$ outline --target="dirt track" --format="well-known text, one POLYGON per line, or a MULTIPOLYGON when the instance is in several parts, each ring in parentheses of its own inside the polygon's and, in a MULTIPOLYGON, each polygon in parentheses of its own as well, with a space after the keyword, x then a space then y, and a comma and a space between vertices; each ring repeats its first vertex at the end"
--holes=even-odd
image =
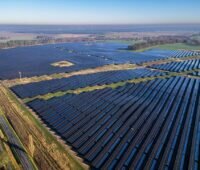
POLYGON ((47 141, 45 136, 43 133, 35 124, 25 113, 25 111, 18 107, 18 105, 12 100, 10 95, 6 88, 1 85, 0 86, 0 106, 2 110, 3 111, 13 127, 23 143, 23 144, 27 149, 28 152, 30 152, 29 147, 29 137, 30 133, 32 135, 35 148, 35 150, 33 158, 37 165, 39 169, 57 169, 55 170, 62 169, 74 169, 76 168, 73 163, 72 165, 69 159, 63 152, 59 152, 59 151, 56 144, 52 142, 47 141))

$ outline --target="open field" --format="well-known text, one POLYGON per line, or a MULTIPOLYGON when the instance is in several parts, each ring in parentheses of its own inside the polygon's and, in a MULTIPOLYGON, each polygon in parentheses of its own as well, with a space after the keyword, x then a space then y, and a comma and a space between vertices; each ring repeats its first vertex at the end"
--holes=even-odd
POLYGON ((60 61, 50 64, 55 67, 66 67, 73 66, 73 63, 66 61, 60 61))
POLYGON ((24 33, 18 32, 20 33, 15 32, 11 32, 1 31, 0 34, 0 49, 7 49, 19 47, 28 46, 38 45, 51 44, 57 43, 77 41, 81 41, 88 40, 88 39, 93 40, 93 37, 89 34, 69 34, 71 33, 65 34, 60 34, 36 33, 24 33))
POLYGON ((200 169, 199 159, 200 147, 199 139, 200 135, 200 78, 198 74, 200 71, 199 52, 184 49, 178 50, 165 50, 156 48, 141 52, 133 52, 121 50, 128 46, 124 43, 108 42, 86 42, 84 43, 70 43, 40 46, 19 48, 0 51, 0 65, 2 84, 0 88, 0 107, 9 121, 28 153, 33 159, 38 169, 152 169, 163 169, 167 167, 171 169, 200 169), (65 61, 74 64, 66 67, 55 67, 50 64, 65 61), (11 68, 8 73, 5 67, 10 64, 11 68), (18 71, 22 72, 22 79, 18 78, 18 71), (15 64, 9 63, 14 58, 17 60, 15 64), (30 147, 30 137, 32 142, 30 147))
MULTIPOLYGON (((158 32, 160 31, 154 32, 143 32, 142 34, 138 32, 112 32, 94 34, 90 33, 67 33, 61 32, 60 34, 58 30, 55 30, 50 34, 46 32, 39 33, 35 32, 25 32, 21 31, 17 32, 5 31, 5 30, 0 32, 0 49, 6 49, 19 47, 28 46, 40 45, 51 44, 59 43, 72 42, 77 42, 92 41, 96 42, 96 41, 125 43, 126 44, 135 44, 135 43, 144 41, 143 39, 147 37, 169 36, 191 36, 192 34, 193 33, 186 32, 182 32, 178 33, 175 31, 168 31, 162 32, 164 31, 158 32), (57 33, 55 32, 58 31, 57 33)), ((193 38, 198 39, 198 36, 194 35, 193 38)))
POLYGON ((155 48, 157 48, 165 50, 184 50, 182 49, 187 50, 195 50, 200 51, 200 46, 190 45, 185 44, 181 43, 177 43, 173 44, 167 44, 154 46, 147 48, 142 49, 140 50, 136 50, 139 52, 155 48))
POLYGON ((195 46, 194 44, 194 46, 181 43, 176 43, 178 44, 170 44, 158 46, 158 48, 163 49, 176 50, 180 49, 181 51, 181 49, 188 50, 200 50, 200 46, 195 46))

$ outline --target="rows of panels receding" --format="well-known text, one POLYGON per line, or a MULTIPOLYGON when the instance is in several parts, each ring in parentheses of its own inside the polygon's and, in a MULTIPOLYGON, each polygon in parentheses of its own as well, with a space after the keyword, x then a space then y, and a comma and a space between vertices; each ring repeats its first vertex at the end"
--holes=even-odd
POLYGON ((180 50, 162 50, 154 49, 143 52, 131 52, 126 49, 128 45, 121 43, 107 43, 74 43, 56 44, 39 46, 25 47, 16 48, 3 50, 0 50, 0 79, 8 79, 19 78, 19 72, 21 72, 23 77, 41 76, 42 75, 66 72, 70 72, 77 71, 84 69, 93 68, 110 64, 120 64, 129 63, 140 64, 151 61, 160 60, 173 57, 180 58, 184 57, 197 56, 199 53, 195 52, 180 50), (65 60, 71 62, 75 65, 68 67, 55 67, 50 64, 57 62, 65 60))
POLYGON ((195 76, 200 76, 200 71, 196 71, 192 73, 190 73, 190 75, 195 76))
POLYGON ((148 50, 142 53, 146 54, 144 53, 146 53, 150 55, 158 55, 166 57, 167 55, 170 59, 170 57, 177 58, 181 58, 189 56, 196 56, 200 54, 198 52, 183 50, 171 50, 155 49, 151 49, 149 50, 148 50))
POLYGON ((112 61, 119 64, 127 62, 136 64, 140 64, 153 61, 166 59, 171 58, 179 58, 196 56, 199 54, 196 52, 180 50, 166 50, 152 49, 142 52, 135 52, 121 51, 119 54, 119 51, 111 52, 97 52, 99 53, 94 52, 90 52, 91 55, 100 57, 104 58, 108 61, 112 61))
POLYGON ((191 71, 191 70, 200 69, 200 59, 196 59, 192 60, 187 60, 179 62, 171 62, 164 64, 160 64, 151 66, 152 68, 156 68, 157 69, 169 71, 176 72, 191 71))
POLYGON ((113 71, 101 72, 93 74, 83 75, 73 76, 69 78, 55 79, 47 81, 43 81, 24 85, 20 85, 12 87, 12 89, 19 97, 24 98, 37 96, 60 91, 64 91, 91 86, 99 85, 110 84, 122 81, 139 78, 148 77, 152 77, 164 75, 167 73, 156 71, 150 71, 152 70, 141 68, 143 69, 135 69, 125 70, 113 71))
MULTIPOLYGON (((107 64, 111 64, 111 62, 104 59, 89 56, 85 54, 78 54, 70 53, 66 51, 61 51, 58 49, 54 47, 57 45, 46 45, 42 46, 24 47, 5 50, 0 50, 0 79, 8 79, 19 78, 19 72, 22 72, 22 77, 41 76, 41 75, 58 73, 67 72, 77 71, 82 69, 93 68, 100 66, 106 65, 107 64), (75 65, 68 67, 55 67, 51 65, 52 63, 60 61, 65 61, 65 60, 73 63, 75 65)), ((84 48, 84 45, 80 44, 80 48, 84 48)), ((77 45, 79 44, 78 42, 77 45)))
POLYGON ((67 95, 49 100, 34 100, 28 104, 41 118, 47 125, 55 131, 69 144, 95 169, 182 169, 200 169, 200 151, 200 80, 181 77, 174 77, 169 79, 157 79, 150 81, 137 84, 128 84, 120 88, 114 89, 109 88, 76 95, 67 95))

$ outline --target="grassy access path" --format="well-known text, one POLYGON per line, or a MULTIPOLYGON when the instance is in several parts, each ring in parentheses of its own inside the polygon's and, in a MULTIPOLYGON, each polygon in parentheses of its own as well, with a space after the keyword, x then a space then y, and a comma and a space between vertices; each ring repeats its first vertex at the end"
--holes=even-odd
POLYGON ((49 80, 55 79, 68 78, 72 76, 81 75, 92 74, 96 73, 109 71, 124 70, 135 69, 133 68, 139 67, 134 64, 118 64, 120 65, 110 64, 112 65, 107 65, 99 67, 89 69, 79 70, 81 71, 76 71, 69 73, 60 73, 48 75, 37 76, 33 77, 25 77, 21 79, 3 80, 2 82, 8 87, 12 87, 12 86, 25 84, 32 83, 49 80))
MULTIPOLYGON (((17 162, 16 158, 13 153, 11 149, 10 142, 9 143, 8 138, 4 131, 2 126, 0 124, 0 170, 1 168, 8 169, 12 169, 19 170, 21 169, 21 165, 17 162)), ((0 117, 6 120, 6 119, 4 115, 0 109, 0 117)), ((9 124, 8 121, 7 123, 9 124)))
POLYGON ((66 145, 62 144, 62 141, 56 138, 40 121, 17 99, 7 88, 0 84, 0 107, 2 111, 10 122, 15 131, 25 147, 29 155, 31 155, 39 170, 40 169, 64 169, 68 170, 72 169, 77 170, 88 169, 88 167, 80 161, 83 161, 75 155, 66 145), (32 139, 32 145, 30 148, 30 135, 32 139))
POLYGON ((125 81, 123 81, 115 83, 102 85, 90 86, 82 88, 74 89, 76 90, 59 91, 54 93, 50 93, 43 95, 36 96, 32 98, 29 98, 23 99, 24 103, 26 103, 32 101, 36 99, 40 99, 47 100, 51 99, 55 97, 59 97, 63 96, 67 94, 79 94, 84 92, 88 92, 92 91, 97 90, 108 88, 112 88, 114 89, 118 87, 123 86, 128 83, 139 83, 156 79, 158 78, 163 79, 172 77, 177 76, 184 76, 189 77, 198 78, 200 77, 191 76, 187 74, 192 73, 195 71, 200 71, 200 69, 196 69, 194 70, 187 71, 181 72, 174 72, 164 71, 168 73, 167 74, 162 76, 149 77, 133 79, 125 81))
POLYGON ((128 63, 122 64, 115 64, 107 65, 99 67, 89 69, 79 70, 81 71, 76 71, 69 73, 59 73, 55 74, 38 76, 32 77, 25 77, 21 79, 4 80, 2 81, 5 86, 10 87, 17 85, 21 85, 26 84, 33 83, 50 80, 56 79, 67 78, 74 76, 80 75, 84 75, 97 73, 110 71, 125 70, 142 68, 153 65, 154 64, 162 64, 175 61, 176 62, 187 60, 195 59, 199 59, 200 57, 200 56, 191 56, 189 57, 177 58, 173 58, 173 57, 160 60, 152 61, 147 62, 140 65, 132 64, 126 64, 128 63))

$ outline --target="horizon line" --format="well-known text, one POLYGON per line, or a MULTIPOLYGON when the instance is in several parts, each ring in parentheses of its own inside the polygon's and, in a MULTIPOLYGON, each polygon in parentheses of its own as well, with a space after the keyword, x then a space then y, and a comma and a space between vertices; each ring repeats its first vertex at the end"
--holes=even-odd
POLYGON ((27 25, 44 26, 42 25, 51 26, 109 26, 114 25, 121 26, 125 25, 123 26, 130 25, 128 26, 134 25, 132 26, 137 25, 188 25, 190 24, 195 25, 199 25, 200 23, 200 22, 196 23, 198 22, 192 23, 187 22, 185 23, 112 23, 114 24, 110 23, 111 24, 105 23, 88 23, 82 24, 84 23, 76 23, 78 24, 72 23, 62 23, 64 24, 60 23, 61 24, 54 23, 56 24, 52 23, 0 23, 0 25, 21 25, 25 26, 25 25, 29 26, 27 25))

